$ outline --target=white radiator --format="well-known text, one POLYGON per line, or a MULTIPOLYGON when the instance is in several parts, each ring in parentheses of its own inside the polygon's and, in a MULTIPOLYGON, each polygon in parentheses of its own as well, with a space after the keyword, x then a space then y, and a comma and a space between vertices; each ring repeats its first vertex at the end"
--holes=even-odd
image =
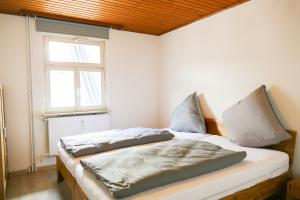
POLYGON ((98 114, 96 115, 91 115, 75 116, 63 117, 49 118, 48 121, 48 128, 49 150, 49 155, 56 155, 57 153, 57 143, 61 137, 81 134, 85 133, 102 131, 110 129, 109 128, 109 114, 98 114))

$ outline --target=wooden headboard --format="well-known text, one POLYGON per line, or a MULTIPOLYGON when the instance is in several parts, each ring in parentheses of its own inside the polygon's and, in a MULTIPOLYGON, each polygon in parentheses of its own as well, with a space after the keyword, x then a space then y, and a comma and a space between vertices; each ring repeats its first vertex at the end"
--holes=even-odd
MULTIPOLYGON (((284 152, 288 154, 289 156, 290 167, 292 166, 294 159, 295 146, 297 133, 298 132, 294 131, 287 130, 287 132, 291 135, 291 139, 286 141, 284 141, 278 144, 266 147, 264 148, 272 149, 284 152)), ((215 120, 210 118, 205 118, 205 121, 207 132, 211 134, 217 135, 221 135, 226 137, 226 132, 222 124, 215 120)))

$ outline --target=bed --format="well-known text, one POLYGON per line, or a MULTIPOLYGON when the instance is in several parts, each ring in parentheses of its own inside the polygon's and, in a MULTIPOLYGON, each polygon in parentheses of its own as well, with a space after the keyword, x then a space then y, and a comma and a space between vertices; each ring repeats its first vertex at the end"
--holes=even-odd
MULTIPOLYGON (((291 174, 290 167, 293 161, 294 148, 295 142, 296 132, 290 131, 292 139, 266 149, 260 149, 240 147, 231 143, 222 136, 222 127, 214 120, 210 119, 206 119, 206 126, 209 134, 202 135, 198 134, 178 134, 174 133, 176 137, 181 137, 210 142, 228 149, 235 150, 242 150, 247 152, 247 159, 240 163, 227 168, 204 175, 153 189, 128 198, 134 200, 141 199, 145 200, 152 199, 170 199, 175 200, 183 199, 188 195, 190 199, 264 199, 276 193, 283 195, 286 183, 291 174)), ((112 199, 106 188, 90 173, 83 169, 79 162, 82 157, 78 158, 74 158, 67 153, 64 149, 58 146, 57 166, 58 174, 58 181, 65 179, 72 191, 72 199, 88 199, 93 200, 95 199, 108 200, 112 199)))

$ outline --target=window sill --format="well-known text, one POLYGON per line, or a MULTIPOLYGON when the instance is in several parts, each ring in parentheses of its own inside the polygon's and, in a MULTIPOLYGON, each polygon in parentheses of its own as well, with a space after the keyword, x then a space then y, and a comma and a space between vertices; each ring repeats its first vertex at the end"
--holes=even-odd
POLYGON ((68 112, 64 112, 50 113, 46 113, 42 114, 42 117, 45 119, 57 117, 63 117, 74 116, 91 115, 101 114, 105 114, 111 112, 108 110, 93 110, 91 111, 84 111, 68 112))

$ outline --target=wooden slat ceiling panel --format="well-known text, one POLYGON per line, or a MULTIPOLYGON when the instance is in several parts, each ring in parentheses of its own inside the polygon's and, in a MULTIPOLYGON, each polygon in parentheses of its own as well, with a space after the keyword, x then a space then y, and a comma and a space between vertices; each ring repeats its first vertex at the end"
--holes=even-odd
POLYGON ((213 14, 242 3, 248 0, 0 0, 0 13, 19 15, 23 13, 56 19, 90 24, 99 25, 111 26, 114 28, 119 28, 124 30, 155 35, 160 35, 200 19, 204 18, 213 14))

